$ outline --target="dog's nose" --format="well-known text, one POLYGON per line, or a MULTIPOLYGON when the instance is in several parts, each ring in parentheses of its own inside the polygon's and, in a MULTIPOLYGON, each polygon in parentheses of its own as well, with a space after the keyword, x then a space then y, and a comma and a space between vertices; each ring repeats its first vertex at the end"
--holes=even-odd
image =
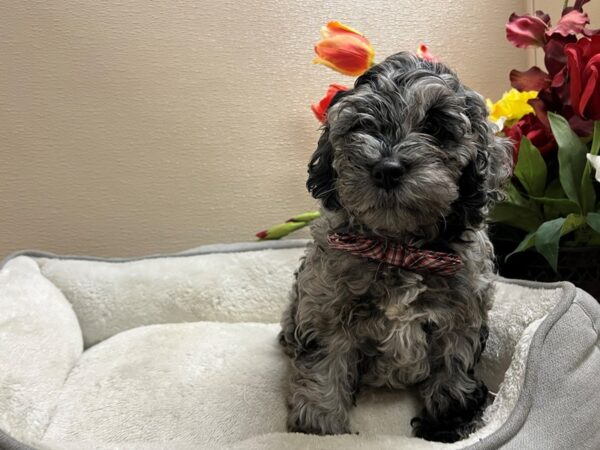
POLYGON ((397 161, 392 159, 387 158, 380 161, 372 167, 371 175, 376 186, 388 190, 392 189, 398 185, 404 172, 403 166, 397 161))

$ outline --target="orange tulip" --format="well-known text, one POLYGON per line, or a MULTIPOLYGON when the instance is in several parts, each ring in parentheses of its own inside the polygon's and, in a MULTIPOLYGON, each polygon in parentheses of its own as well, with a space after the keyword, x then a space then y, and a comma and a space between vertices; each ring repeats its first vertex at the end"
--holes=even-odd
POLYGON ((337 21, 333 21, 321 28, 321 39, 316 44, 314 49, 317 56, 312 62, 316 64, 322 64, 345 75, 354 76, 359 76, 372 66, 375 53, 374 50, 366 37, 357 31, 337 21))

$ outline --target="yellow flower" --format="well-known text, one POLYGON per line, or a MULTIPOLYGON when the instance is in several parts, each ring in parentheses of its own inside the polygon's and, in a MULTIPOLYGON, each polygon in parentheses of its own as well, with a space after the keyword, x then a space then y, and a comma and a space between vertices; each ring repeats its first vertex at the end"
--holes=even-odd
POLYGON ((511 126, 525 115, 535 111, 528 102, 529 100, 537 97, 538 91, 527 91, 521 92, 513 88, 504 93, 501 99, 493 104, 489 98, 486 101, 489 111, 489 119, 501 129, 505 126, 511 126))

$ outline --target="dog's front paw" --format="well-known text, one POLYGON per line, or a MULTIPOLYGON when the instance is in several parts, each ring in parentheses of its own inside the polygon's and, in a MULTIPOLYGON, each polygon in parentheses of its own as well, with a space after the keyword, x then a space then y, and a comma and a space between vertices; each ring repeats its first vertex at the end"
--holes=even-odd
POLYGON ((478 427, 486 401, 488 392, 486 387, 483 383, 479 383, 478 387, 466 400, 466 406, 459 406, 450 409, 444 414, 438 417, 434 417, 425 412, 420 416, 412 419, 411 424, 415 436, 426 440, 450 443, 460 440, 466 437, 470 434, 478 427))
POLYGON ((463 431, 454 424, 437 420, 427 415, 413 418, 411 421, 414 436, 420 438, 430 441, 449 443, 455 442, 464 437, 463 431))
POLYGON ((346 420, 338 418, 334 415, 321 412, 308 412, 302 416, 293 413, 288 416, 288 432, 299 432, 307 434, 325 435, 346 434, 351 433, 349 425, 346 420))

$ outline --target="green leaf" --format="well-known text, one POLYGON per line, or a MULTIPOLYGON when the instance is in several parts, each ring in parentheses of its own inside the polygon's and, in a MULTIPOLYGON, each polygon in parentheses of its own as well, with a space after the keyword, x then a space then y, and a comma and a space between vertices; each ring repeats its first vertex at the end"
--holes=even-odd
MULTIPOLYGON (((546 245, 544 239, 546 239, 548 235, 547 233, 551 223, 556 227, 554 230, 558 229, 558 241, 556 241, 556 259, 558 254, 558 244, 561 237, 581 228, 586 226, 586 218, 579 214, 570 214, 565 218, 560 218, 546 222, 536 231, 528 233, 514 251, 507 255, 505 259, 507 259, 516 253, 524 251, 535 245, 537 250, 545 257, 555 270, 557 270, 551 258, 553 254, 546 252, 546 253, 538 248, 538 239, 541 239, 541 245, 546 245), (537 236, 541 233, 542 237, 537 236)), ((551 241, 552 246, 555 244, 551 241)))
POLYGON ((546 183, 547 171, 546 163, 538 149, 525 137, 523 137, 520 144, 518 158, 514 171, 515 176, 519 179, 529 194, 536 196, 543 196, 546 183))
POLYGON ((535 233, 535 247, 547 260, 553 269, 557 271, 557 264, 560 238, 580 228, 586 226, 586 217, 579 214, 569 214, 566 218, 562 217, 543 223, 535 233))
MULTIPOLYGON (((547 203, 543 203, 543 217, 545 221, 554 219, 559 217, 563 217, 567 215, 571 212, 569 204, 569 210, 565 210, 558 205, 554 204, 547 203)), ((554 178, 548 185, 546 189, 544 197, 548 198, 557 199, 566 199, 566 196, 558 178, 554 178)))
POLYGON ((548 187, 547 187, 544 195, 545 197, 561 199, 566 198, 566 196, 558 179, 553 179, 548 185, 548 187))
POLYGON ((536 232, 535 245, 536 249, 546 258, 552 268, 556 271, 557 267, 559 243, 561 235, 561 230, 566 218, 558 218, 553 220, 543 223, 536 232))
POLYGON ((587 160, 585 155, 587 154, 587 147, 573 131, 567 121, 559 115, 549 112, 548 115, 553 134, 558 144, 559 178, 562 186, 568 198, 579 205, 583 209, 593 203, 592 199, 593 191, 593 187, 589 178, 589 185, 583 181, 583 174, 587 160))
POLYGON ((561 213, 561 215, 566 215, 572 213, 579 213, 579 206, 571 200, 563 198, 535 197, 531 196, 530 198, 535 201, 543 204, 548 205, 553 207, 561 213))
POLYGON ((581 193, 581 209, 584 214, 593 209, 596 202, 596 194, 593 186, 593 182, 591 174, 592 170, 590 163, 586 159, 586 165, 583 172, 582 177, 580 189, 581 193))
POLYGON ((536 230, 540 226, 541 221, 536 212, 528 208, 507 202, 502 202, 497 204, 496 204, 490 214, 490 220, 493 222, 503 223, 528 232, 536 230))
POLYGON ((600 233, 600 213, 597 213, 591 212, 587 214, 586 219, 587 223, 592 229, 598 233, 600 233))
POLYGON ((524 198, 512 182, 508 184, 505 190, 507 196, 506 201, 508 203, 529 208, 535 207, 529 200, 524 198))
POLYGON ((580 214, 569 214, 566 218, 564 223, 561 229, 561 236, 566 235, 577 229, 581 228, 586 225, 586 217, 580 214))
POLYGON ((590 153, 597 156, 600 149, 600 121, 595 121, 594 126, 593 138, 590 153))
POLYGON ((534 246, 535 242, 536 232, 534 231, 527 234, 514 251, 509 254, 505 257, 505 261, 513 255, 520 252, 524 251, 533 246, 534 246))

